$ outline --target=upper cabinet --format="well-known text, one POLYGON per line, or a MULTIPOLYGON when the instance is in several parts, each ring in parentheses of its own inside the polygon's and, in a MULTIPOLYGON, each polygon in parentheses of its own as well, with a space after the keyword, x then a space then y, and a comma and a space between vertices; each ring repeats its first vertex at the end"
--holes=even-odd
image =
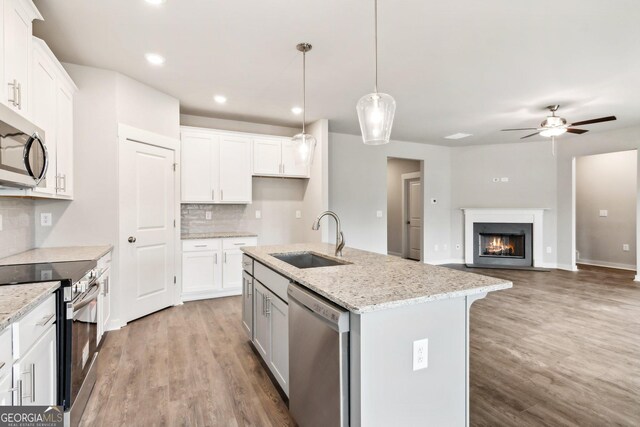
POLYGON ((4 0, 2 15, 2 58, 3 65, 2 82, 2 91, 0 97, 0 101, 27 118, 31 118, 31 107, 30 103, 31 89, 32 43, 32 20, 42 18, 31 0, 4 0))
POLYGON ((284 177, 305 178, 309 178, 309 168, 305 165, 297 165, 295 161, 295 156, 293 144, 290 138, 254 138, 253 143, 254 156, 253 167, 253 175, 260 176, 273 176, 284 177))
POLYGON ((185 203, 207 203, 246 204, 251 203, 252 196, 251 173, 251 138, 227 134, 205 129, 189 128, 183 128, 181 134, 181 152, 182 160, 181 175, 182 195, 181 200, 185 203))

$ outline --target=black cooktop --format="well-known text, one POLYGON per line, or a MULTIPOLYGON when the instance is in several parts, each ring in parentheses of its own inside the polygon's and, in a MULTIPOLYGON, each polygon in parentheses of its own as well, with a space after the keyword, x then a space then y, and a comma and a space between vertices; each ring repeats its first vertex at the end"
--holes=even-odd
POLYGON ((40 263, 32 264, 18 264, 14 265, 0 266, 0 285, 7 285, 29 283, 53 281, 69 281, 72 283, 79 281, 87 272, 96 266, 96 261, 77 261, 73 262, 40 263))

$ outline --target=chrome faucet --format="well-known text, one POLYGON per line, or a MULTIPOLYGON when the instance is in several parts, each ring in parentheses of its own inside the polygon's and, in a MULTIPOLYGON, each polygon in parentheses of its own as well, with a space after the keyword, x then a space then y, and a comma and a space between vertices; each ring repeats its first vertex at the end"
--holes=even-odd
POLYGON ((331 216, 335 219, 336 223, 336 243, 335 256, 342 257, 342 249, 344 248, 345 244, 344 236, 341 230, 340 220, 338 216, 335 212, 331 211, 324 211, 317 217, 312 226, 312 230, 319 230, 320 226, 320 221, 323 217, 327 215, 331 216))

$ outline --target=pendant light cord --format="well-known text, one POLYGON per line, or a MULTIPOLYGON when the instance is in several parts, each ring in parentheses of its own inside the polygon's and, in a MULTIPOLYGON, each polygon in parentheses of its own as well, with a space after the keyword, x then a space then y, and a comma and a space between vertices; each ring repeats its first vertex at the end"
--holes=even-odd
POLYGON ((374 47, 375 69, 375 81, 374 92, 378 94, 378 0, 374 0, 374 22, 375 20, 374 27, 374 47))
POLYGON ((303 126, 302 132, 304 136, 305 133, 306 111, 306 51, 303 51, 303 118, 302 122, 303 126))

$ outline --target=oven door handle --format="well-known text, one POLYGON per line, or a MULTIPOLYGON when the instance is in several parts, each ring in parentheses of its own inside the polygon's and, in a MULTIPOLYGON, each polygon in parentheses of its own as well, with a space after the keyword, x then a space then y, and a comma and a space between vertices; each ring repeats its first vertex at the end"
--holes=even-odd
POLYGON ((73 304, 74 321, 75 320, 77 312, 89 304, 94 300, 97 299, 99 293, 100 287, 95 284, 90 290, 81 300, 73 304))

